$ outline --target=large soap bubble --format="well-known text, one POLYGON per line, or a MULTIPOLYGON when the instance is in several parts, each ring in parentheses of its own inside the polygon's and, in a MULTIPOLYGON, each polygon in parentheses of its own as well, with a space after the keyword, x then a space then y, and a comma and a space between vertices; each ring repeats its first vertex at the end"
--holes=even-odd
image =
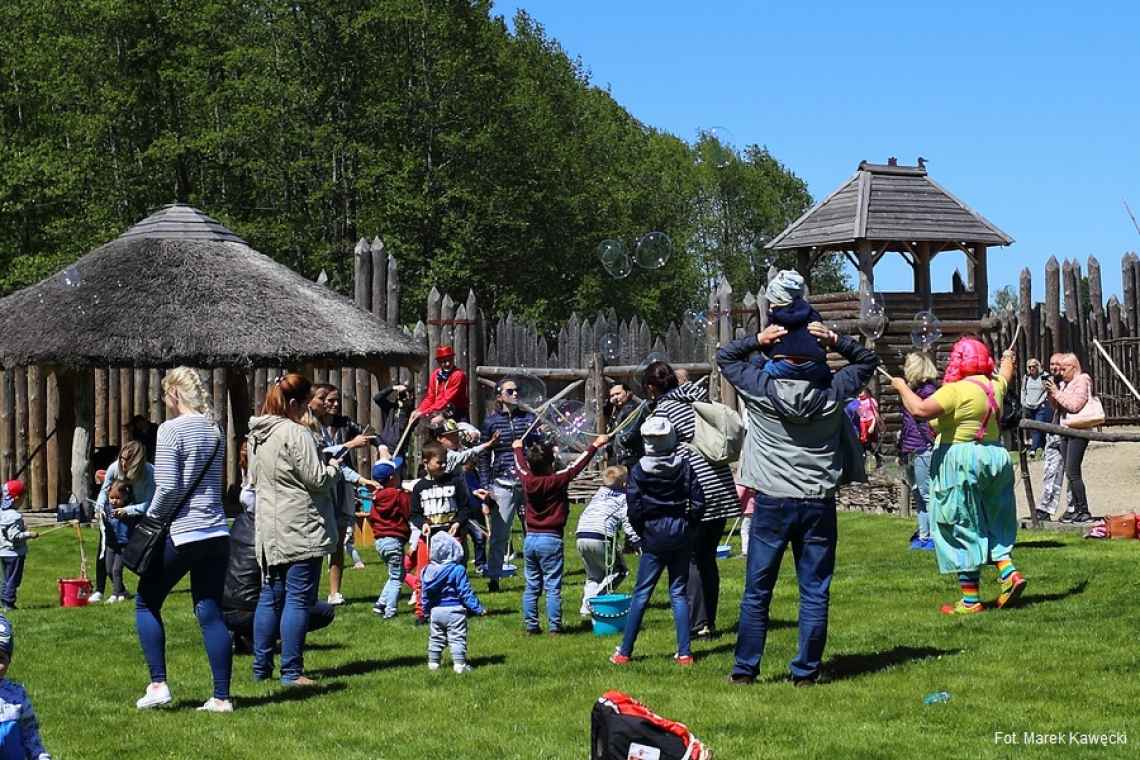
POLYGON ((872 295, 861 305, 860 314, 860 332, 869 340, 877 340, 881 338, 886 328, 887 320, 881 296, 872 295))
POLYGON ((597 255, 607 273, 614 278, 623 279, 632 272, 633 264, 624 244, 620 240, 609 239, 601 241, 597 249, 597 255))
POLYGON ((549 405, 544 414, 546 427, 552 434, 553 439, 560 449, 580 452, 586 449, 595 436, 595 420, 582 402, 574 399, 562 399, 549 405))
POLYGON ((917 312, 914 317, 914 326, 911 332, 911 340, 914 347, 923 351, 929 351, 936 345, 942 336, 941 322, 931 310, 917 312))
POLYGON ((614 364, 620 359, 620 341, 617 335, 613 333, 604 333, 599 340, 598 350, 607 364, 614 364))
POLYGON ((543 380, 530 372, 525 370, 514 376, 518 390, 518 403, 525 408, 536 409, 548 399, 546 385, 543 380))
POLYGON ((668 235, 660 231, 652 231, 641 237, 637 244, 634 255, 634 262, 640 267, 646 269, 659 269, 667 263, 673 252, 673 244, 668 235))

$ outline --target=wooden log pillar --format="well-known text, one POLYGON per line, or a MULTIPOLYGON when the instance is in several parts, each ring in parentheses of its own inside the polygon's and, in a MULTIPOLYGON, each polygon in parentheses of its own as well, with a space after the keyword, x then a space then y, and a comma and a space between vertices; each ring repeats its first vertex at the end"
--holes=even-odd
MULTIPOLYGON (((442 296, 434 285, 428 295, 426 309, 427 320, 425 337, 428 356, 421 380, 425 392, 428 385, 430 374, 434 369, 435 353, 440 344, 441 334, 441 328, 442 296)), ((423 396, 417 395, 417 403, 423 396)))
POLYGON ((604 377, 604 358, 598 351, 589 355, 587 368, 589 372, 584 393, 586 414, 593 414, 595 421, 595 430, 599 435, 606 432, 608 422, 605 413, 605 401, 607 390, 604 377))
POLYGON ((229 478, 232 463, 230 459, 232 447, 229 442, 228 388, 229 380, 229 371, 225 368, 214 368, 211 373, 211 382, 212 398, 211 409, 212 413, 221 433, 222 439, 226 446, 226 458, 223 468, 224 477, 223 491, 228 483, 235 482, 229 478))
POLYGON ((1061 333, 1060 310, 1060 265, 1055 257, 1050 257, 1045 267, 1045 321, 1050 353, 1060 353, 1064 351, 1063 337, 1061 333))
POLYGON ((65 459, 67 466, 65 470, 70 476, 68 499, 73 498, 87 510, 86 502, 92 495, 93 478, 91 457, 94 445, 95 421, 96 412, 95 371, 91 369, 61 371, 56 375, 60 401, 60 417, 58 422, 65 459))
MULTIPOLYGON (((28 451, 28 372, 26 366, 18 366, 9 371, 13 374, 15 405, 14 416, 15 438, 15 469, 12 474, 25 470, 27 462, 28 451)), ((26 474, 20 476, 26 478, 26 474)))
POLYGON ((485 347, 483 343, 483 321, 481 311, 478 307, 476 294, 470 289, 465 306, 469 325, 467 325, 467 366, 464 370, 467 374, 469 403, 468 412, 469 419, 472 424, 481 427, 483 420, 483 410, 478 401, 480 394, 476 368, 483 363, 485 347))
POLYGON ((804 278, 805 284, 810 291, 811 285, 812 263, 811 248, 800 248, 796 250, 796 257, 797 263, 796 268, 799 274, 804 278))
POLYGON ((106 422, 107 446, 119 446, 121 442, 121 430, 118 422, 121 391, 121 377, 119 371, 115 368, 108 368, 107 373, 107 383, 108 391, 107 404, 105 408, 106 422))
POLYGON ((1091 309, 1091 315, 1090 322, 1092 326, 1091 334, 1097 339, 1102 341, 1107 338, 1101 268, 1099 261, 1095 256, 1089 256, 1088 263, 1089 297, 1091 309))
POLYGON ((1123 337, 1124 329, 1121 304, 1115 295, 1109 298, 1107 307, 1109 336, 1114 339, 1123 337))
POLYGON ((979 316, 983 315, 989 311, 988 258, 987 247, 983 244, 974 244, 973 249, 973 258, 969 271, 972 275, 972 288, 977 298, 979 316))
MULTIPOLYGON (((734 330, 732 289, 727 279, 722 277, 717 293, 720 312, 720 317, 718 321, 718 347, 726 345, 734 339, 734 330)), ((735 388, 723 379, 721 385, 721 391, 722 403, 733 409, 737 409, 737 396, 735 388)))
POLYGON ((94 370, 95 417, 94 442, 95 447, 108 445, 107 413, 108 401, 108 371, 102 367, 94 370))
POLYGON ((1035 356, 1033 343, 1035 336, 1033 328, 1032 279, 1031 271, 1024 267, 1019 276, 1019 320, 1023 337, 1022 343, 1024 349, 1019 356, 1019 369, 1024 371, 1025 363, 1030 357, 1035 356))
POLYGON ((57 370, 53 368, 45 368, 46 418, 46 430, 55 434, 48 437, 45 446, 46 496, 45 507, 52 508, 60 503, 63 487, 60 481, 70 479, 65 476, 61 479, 63 461, 61 445, 61 438, 66 437, 68 445, 70 444, 70 431, 66 432, 60 428, 60 420, 61 412, 57 370))
POLYGON ((133 372, 133 395, 132 416, 140 416, 145 418, 149 410, 149 374, 147 370, 143 368, 135 368, 133 372))
POLYGON ((933 303, 931 269, 932 256, 929 242, 924 241, 918 242, 915 254, 914 281, 914 288, 925 310, 930 310, 933 303))
MULTIPOLYGON (((373 282, 373 257, 370 243, 362 237, 357 243, 354 253, 354 301, 357 307, 367 312, 372 312, 373 282)), ((371 425, 370 399, 371 395, 371 377, 367 370, 357 368, 353 373, 355 387, 353 392, 356 402, 355 414, 351 416, 362 429, 371 425)), ((365 449, 360 452, 357 463, 363 473, 368 473, 371 468, 371 449, 365 449)))
POLYGON ((148 372, 149 377, 148 384, 149 388, 147 410, 147 417, 150 422, 159 424, 165 420, 165 412, 164 393, 162 389, 162 382, 163 374, 157 369, 151 368, 148 372))
POLYGON ((1125 321, 1125 326, 1129 335, 1134 336, 1140 336, 1140 332, 1137 328, 1137 312, 1135 280, 1133 276, 1132 254, 1126 254, 1122 259, 1121 265, 1123 301, 1123 311, 1122 316, 1125 321))
MULTIPOLYGON (((386 320, 387 298, 387 255, 382 241, 378 236, 373 239, 371 247, 371 298, 370 309, 372 314, 382 322, 386 320)), ((379 406, 370 402, 369 407, 370 411, 369 419, 373 429, 379 431, 382 423, 379 406)), ((379 384, 379 380, 375 374, 370 374, 370 398, 374 397, 384 386, 379 384)))
POLYGON ((5 482, 11 478, 15 471, 15 397, 14 370, 2 370, 0 374, 0 478, 5 482))
POLYGON ((30 464, 26 475, 31 508, 37 510, 45 509, 47 502, 45 456, 42 446, 46 434, 45 391, 46 386, 44 374, 38 365, 33 365, 28 368, 27 384, 28 388, 28 443, 30 464))
POLYGON ((861 311, 866 308, 873 298, 874 288, 874 271, 873 252, 871 242, 865 239, 861 239, 856 242, 856 250, 858 266, 859 288, 858 292, 861 311))
MULTIPOLYGON (((127 439, 122 433, 128 424, 133 412, 133 371, 129 368, 123 368, 118 370, 120 377, 120 401, 116 425, 120 431, 120 439, 125 443, 127 439)), ((211 389, 207 378, 204 382, 207 393, 211 389)))
MULTIPOLYGON (((716 363, 716 356, 719 332, 719 320, 711 318, 707 321, 704 350, 704 357, 706 362, 710 364, 711 369, 707 387, 710 401, 717 402, 721 400, 721 389, 719 368, 716 363)), ((718 313, 719 309, 716 292, 710 292, 708 296, 708 312, 710 316, 718 313)))

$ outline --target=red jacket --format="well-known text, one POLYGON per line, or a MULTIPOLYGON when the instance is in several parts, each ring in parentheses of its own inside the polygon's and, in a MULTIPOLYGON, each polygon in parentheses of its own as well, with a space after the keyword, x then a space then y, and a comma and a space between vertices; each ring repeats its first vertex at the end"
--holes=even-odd
POLYGON ((570 467, 557 473, 545 475, 531 473, 521 448, 513 449, 517 468, 520 473, 525 497, 525 525, 528 533, 552 534, 562 536, 570 511, 568 485, 581 471, 592 458, 597 450, 592 444, 583 455, 570 467))
POLYGON ((397 538, 404 542, 410 538, 411 495, 402 489, 389 487, 375 491, 372 509, 367 517, 375 538, 397 538))
POLYGON ((417 410, 423 415, 430 415, 442 412, 449 404, 454 408, 455 416, 464 420, 468 415, 468 390, 466 377, 464 371, 454 368, 448 375, 441 387, 440 376, 441 371, 437 369, 430 374, 428 389, 417 410))

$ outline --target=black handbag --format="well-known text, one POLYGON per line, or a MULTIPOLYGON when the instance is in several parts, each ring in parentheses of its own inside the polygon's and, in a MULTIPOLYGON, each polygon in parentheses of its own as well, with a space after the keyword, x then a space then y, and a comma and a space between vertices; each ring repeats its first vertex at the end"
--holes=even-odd
POLYGON ((221 445, 220 436, 208 461, 177 507, 171 511, 169 519, 161 519, 146 515, 135 527, 126 545, 121 552, 124 565, 139 576, 144 576, 152 570, 161 555, 170 526, 177 515, 196 490, 205 475, 209 471, 221 445))

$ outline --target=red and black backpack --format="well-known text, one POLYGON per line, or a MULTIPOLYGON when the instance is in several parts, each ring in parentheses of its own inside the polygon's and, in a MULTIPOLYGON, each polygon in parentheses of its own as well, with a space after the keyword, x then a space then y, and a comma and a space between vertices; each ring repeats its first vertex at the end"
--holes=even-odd
POLYGON ((591 720, 591 760, 710 760, 712 752, 681 723, 667 719, 654 713, 629 695, 613 690, 605 692, 594 705, 591 720))

